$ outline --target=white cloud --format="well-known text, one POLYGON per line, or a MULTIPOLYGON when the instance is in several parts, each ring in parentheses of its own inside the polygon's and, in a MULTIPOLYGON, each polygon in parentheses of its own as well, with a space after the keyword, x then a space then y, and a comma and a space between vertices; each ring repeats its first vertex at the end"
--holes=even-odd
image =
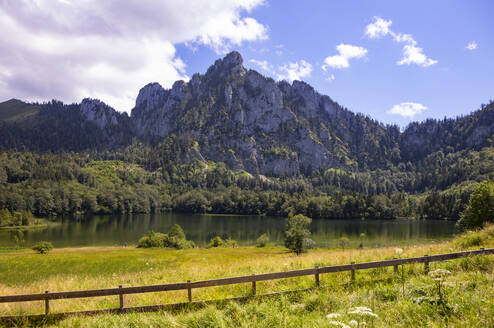
POLYGON ((133 107, 136 95, 141 87, 150 82, 158 82, 169 88, 176 79, 187 79, 185 72, 186 65, 176 54, 175 45, 181 43, 193 46, 206 45, 221 53, 248 41, 267 39, 267 28, 247 14, 251 9, 263 4, 263 0, 198 0, 192 5, 187 1, 117 0, 97 1, 8 0, 0 2, 0 83, 0 101, 15 97, 32 101, 42 101, 54 98, 69 102, 78 102, 84 97, 98 98, 120 110, 129 110, 133 107))
POLYGON ((335 80, 335 78, 334 74, 329 74, 331 75, 327 77, 326 80, 329 80, 327 81, 331 82, 335 80))
POLYGON ((309 77, 312 71, 312 65, 304 60, 300 60, 299 62, 291 62, 278 68, 280 72, 276 77, 280 80, 288 80, 286 81, 300 80, 305 77, 309 77))
POLYGON ((399 115, 406 118, 412 118, 416 115, 417 115, 421 113, 427 109, 427 107, 422 104, 418 103, 408 102, 404 102, 399 104, 394 105, 391 109, 386 112, 389 114, 394 114, 399 115))
POLYGON ((260 60, 252 59, 248 61, 254 64, 272 76, 274 76, 279 80, 286 80, 290 82, 294 80, 300 80, 305 77, 309 77, 312 71, 312 65, 305 60, 301 60, 297 62, 290 62, 284 65, 279 66, 276 68, 266 60, 260 60))
POLYGON ((393 31, 389 28, 392 23, 391 19, 387 21, 379 17, 374 17, 374 22, 367 25, 365 30, 364 35, 372 39, 379 38, 390 35, 396 43, 406 43, 403 47, 403 58, 396 63, 399 65, 405 65, 415 64, 419 66, 426 67, 436 64, 438 61, 427 57, 423 52, 422 48, 418 47, 416 41, 411 34, 397 33, 393 31))
POLYGON ((423 67, 427 67, 437 63, 437 60, 433 60, 425 56, 422 52, 422 48, 417 47, 413 45, 405 45, 403 49, 403 59, 397 62, 398 65, 402 65, 407 64, 405 65, 415 64, 423 67))
POLYGON ((471 51, 477 49, 477 45, 476 41, 473 41, 469 43, 466 47, 466 49, 471 51))
POLYGON ((248 61, 256 65, 262 69, 262 70, 271 74, 275 74, 274 67, 265 60, 261 61, 261 60, 252 59, 248 61))
POLYGON ((339 44, 336 48, 338 52, 338 55, 330 56, 326 57, 324 61, 324 65, 322 67, 323 70, 326 71, 328 67, 339 69, 349 67, 349 60, 353 58, 360 58, 364 57, 367 53, 366 49, 362 47, 345 44, 339 44))
POLYGON ((370 24, 367 25, 365 31, 365 35, 372 39, 373 38, 380 38, 387 35, 389 32, 389 26, 391 26, 392 22, 391 20, 387 21, 379 17, 374 17, 374 22, 370 24))

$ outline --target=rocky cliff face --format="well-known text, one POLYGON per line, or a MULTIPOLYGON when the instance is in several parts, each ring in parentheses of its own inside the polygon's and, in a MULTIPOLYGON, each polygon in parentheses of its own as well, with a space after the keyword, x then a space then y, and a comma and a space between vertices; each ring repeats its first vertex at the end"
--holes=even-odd
POLYGON ((285 81, 277 82, 243 66, 243 59, 239 53, 233 52, 213 64, 205 74, 194 74, 188 82, 176 81, 170 90, 151 82, 140 90, 130 117, 115 110, 98 100, 84 99, 81 104, 67 105, 55 101, 41 106, 40 112, 28 122, 2 127, 0 148, 25 147, 40 150, 76 150, 114 148, 126 146, 136 137, 154 144, 168 140, 186 140, 187 150, 176 160, 187 162, 194 160, 224 162, 234 169, 243 169, 253 174, 280 175, 306 174, 315 170, 341 167, 361 171, 379 168, 385 169, 402 162, 420 160, 438 150, 453 152, 465 149, 475 149, 488 145, 494 132, 494 102, 468 116, 440 121, 432 120, 411 124, 401 134, 397 126, 386 126, 370 118, 347 110, 327 96, 321 95, 305 82, 295 81, 291 84, 285 81))
MULTIPOLYGON (((190 133, 198 140, 200 154, 207 160, 224 161, 232 167, 244 169, 250 172, 276 175, 293 174, 308 170, 351 165, 358 166, 358 162, 354 160, 359 149, 380 152, 378 145, 389 143, 389 147, 396 147, 396 141, 386 140, 389 129, 374 121, 352 113, 325 96, 320 95, 308 84, 298 81, 291 83, 277 82, 243 66, 243 60, 239 53, 232 52, 209 68, 205 75, 195 74, 188 83, 177 81, 170 90, 166 90, 156 83, 149 84, 140 90, 131 117, 137 134, 143 137, 164 137, 174 134, 190 133), (377 140, 370 141, 363 137, 355 138, 354 134, 368 132, 377 133, 377 140)), ((376 161, 363 159, 362 166, 378 166, 392 159, 392 155, 383 160, 376 161)))

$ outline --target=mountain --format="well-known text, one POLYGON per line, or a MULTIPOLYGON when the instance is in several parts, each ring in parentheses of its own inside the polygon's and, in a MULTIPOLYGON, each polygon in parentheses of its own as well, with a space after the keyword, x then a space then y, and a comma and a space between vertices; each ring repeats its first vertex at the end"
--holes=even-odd
POLYGON ((494 131, 494 104, 492 103, 469 115, 455 119, 433 120, 410 124, 402 133, 395 125, 385 125, 361 114, 356 114, 338 104, 328 96, 321 95, 305 82, 295 81, 291 84, 284 81, 277 82, 243 66, 243 60, 239 52, 232 52, 214 63, 205 74, 194 74, 188 82, 176 81, 170 90, 151 82, 140 90, 130 116, 118 112, 98 100, 84 99, 81 104, 64 105, 56 100, 42 105, 31 105, 16 101, 14 107, 11 101, 0 104, 0 128, 0 149, 27 149, 37 151, 72 151, 116 149, 127 147, 136 139, 157 148, 165 142, 182 142, 184 150, 175 154, 175 160, 182 162, 203 161, 223 162, 233 169, 241 169, 251 173, 271 176, 304 174, 309 176, 313 170, 335 168, 361 172, 394 167, 400 163, 417 162, 438 151, 453 153, 487 146, 494 131), (27 112, 30 119, 16 120, 10 119, 21 116, 27 112))
POLYGON ((37 114, 39 112, 40 106, 35 104, 28 104, 17 99, 12 99, 7 101, 0 104, 0 121, 9 121, 11 122, 24 120, 32 116, 37 114))

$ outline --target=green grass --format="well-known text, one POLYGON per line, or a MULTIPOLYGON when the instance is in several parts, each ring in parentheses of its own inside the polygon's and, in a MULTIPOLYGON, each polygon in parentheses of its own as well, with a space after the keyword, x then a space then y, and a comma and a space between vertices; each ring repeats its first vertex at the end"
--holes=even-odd
MULTIPOLYGON (((435 280, 425 274, 423 265, 405 265, 396 275, 391 268, 386 268, 357 271, 355 283, 350 283, 349 272, 321 275, 321 288, 307 292, 292 293, 269 298, 259 298, 244 302, 229 302, 210 305, 201 308, 153 313, 137 313, 122 315, 102 315, 87 317, 71 317, 55 322, 47 322, 45 326, 80 327, 293 327, 334 327, 326 317, 330 313, 337 313, 342 316, 338 320, 347 324, 352 320, 366 321, 367 326, 382 327, 494 327, 494 256, 481 256, 431 264, 431 270, 442 268, 451 272, 444 283, 443 290, 445 303, 438 302, 435 280), (355 306, 367 306, 379 317, 373 320, 347 313, 355 306)), ((382 248, 338 250, 316 249, 300 256, 288 253, 281 247, 252 247, 180 250, 122 248, 117 247, 59 248, 46 255, 36 254, 32 251, 0 249, 0 295, 115 287, 119 285, 132 286, 207 279, 339 264, 395 258, 395 247, 382 248)), ((52 301, 51 307, 54 312, 97 309, 118 307, 118 297, 52 301)), ((404 247, 403 257, 437 254, 474 248, 460 242, 465 235, 447 242, 418 245, 404 247)), ((131 306, 184 302, 187 298, 186 291, 126 295, 126 305, 131 306)), ((192 290, 194 300, 219 299, 250 294, 250 283, 192 290)), ((314 277, 301 277, 274 281, 258 282, 257 287, 258 294, 314 287, 314 277)), ((43 302, 0 304, 0 314, 43 313, 43 302)), ((494 247, 494 225, 480 231, 483 247, 494 247)))
POLYGON ((0 103, 0 121, 19 121, 25 119, 38 113, 40 109, 40 106, 28 104, 16 99, 12 99, 7 101, 0 103))

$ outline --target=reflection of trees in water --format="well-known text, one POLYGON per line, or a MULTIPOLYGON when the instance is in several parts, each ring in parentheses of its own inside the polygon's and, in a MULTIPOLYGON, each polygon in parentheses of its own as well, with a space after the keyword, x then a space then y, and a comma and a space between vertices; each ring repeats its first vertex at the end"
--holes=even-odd
MULTIPOLYGON (((142 236, 151 230, 159 232, 167 232, 173 224, 178 223, 184 230, 188 239, 194 240, 198 244, 206 244, 212 237, 219 236, 224 239, 235 239, 241 244, 255 244, 256 239, 263 233, 268 233, 271 241, 277 244, 283 244, 285 219, 259 216, 233 216, 195 215, 172 213, 156 213, 154 214, 129 214, 120 216, 110 215, 98 215, 59 220, 60 224, 52 225, 43 230, 30 230, 25 232, 25 245, 29 246, 41 240, 51 241, 56 247, 67 246, 100 245, 119 245, 135 243, 142 236)), ((337 247, 339 238, 345 236, 349 238, 348 247, 357 247, 361 242, 360 234, 365 233, 365 246, 375 246, 414 242, 434 239, 438 240, 449 236, 454 233, 454 222, 448 221, 376 220, 313 220, 311 227, 312 235, 318 246, 326 246, 337 247)), ((12 245, 8 234, 0 232, 0 245, 12 245)))

